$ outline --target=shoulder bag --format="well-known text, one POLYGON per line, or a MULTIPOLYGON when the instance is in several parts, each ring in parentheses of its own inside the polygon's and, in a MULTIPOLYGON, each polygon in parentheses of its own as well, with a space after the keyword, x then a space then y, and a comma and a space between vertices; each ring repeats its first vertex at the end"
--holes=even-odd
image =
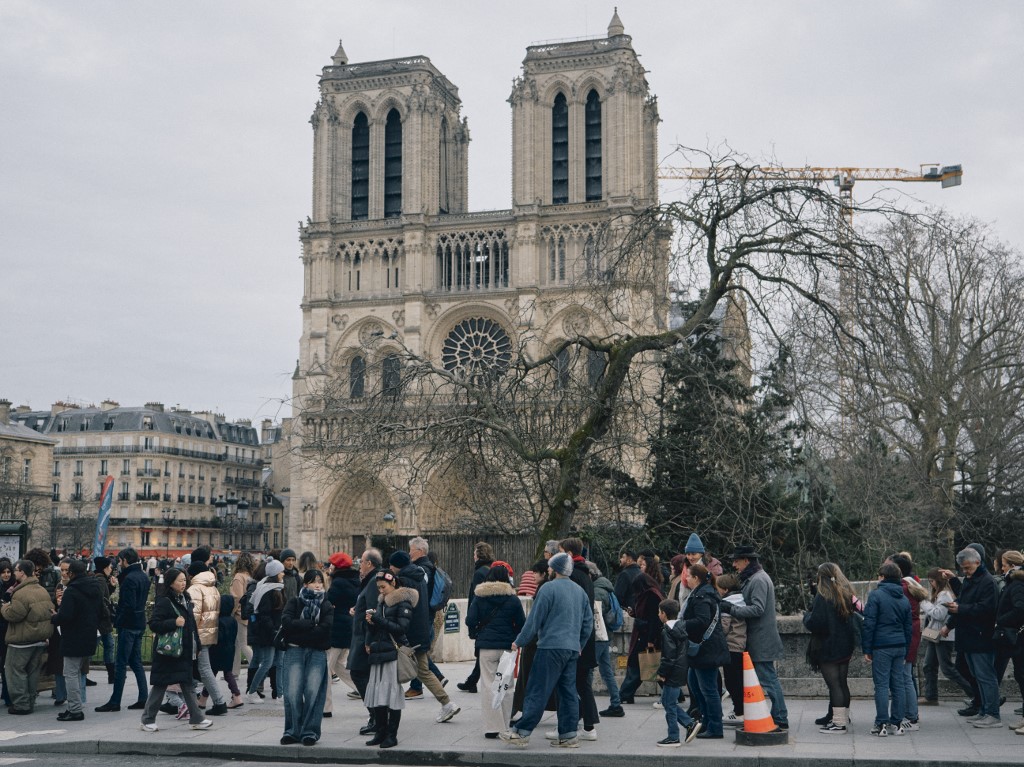
POLYGON ((396 670, 399 684, 404 684, 409 682, 418 676, 418 665, 415 655, 415 648, 409 646, 399 645, 392 635, 391 640, 396 650, 397 656, 396 670))
MULTIPOLYGON (((157 654, 167 657, 176 658, 181 658, 183 651, 184 626, 176 626, 172 632, 156 634, 154 649, 157 654)), ((173 602, 171 601, 172 607, 177 617, 182 617, 173 602)))
POLYGON ((718 623, 720 616, 720 610, 716 604, 715 610, 715 614, 713 619, 704 633, 700 642, 688 641, 686 654, 690 657, 696 657, 705 641, 709 639, 718 623))

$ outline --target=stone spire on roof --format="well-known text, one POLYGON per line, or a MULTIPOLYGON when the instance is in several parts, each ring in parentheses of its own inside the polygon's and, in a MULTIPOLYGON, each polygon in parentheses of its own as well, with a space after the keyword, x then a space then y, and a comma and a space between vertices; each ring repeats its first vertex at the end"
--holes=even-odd
POLYGON ((608 37, 612 37, 625 34, 624 26, 617 13, 617 7, 615 7, 612 18, 608 26, 608 37))
POLYGON ((348 57, 342 45, 342 40, 339 40, 339 45, 336 52, 332 57, 332 61, 335 66, 344 66, 348 64, 348 57))

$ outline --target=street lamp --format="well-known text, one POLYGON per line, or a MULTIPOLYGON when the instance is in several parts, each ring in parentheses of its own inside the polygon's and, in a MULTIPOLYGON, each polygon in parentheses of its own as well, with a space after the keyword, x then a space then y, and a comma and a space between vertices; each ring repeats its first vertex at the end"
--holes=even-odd
POLYGON ((165 532, 165 559, 169 559, 169 540, 172 523, 175 521, 176 511, 169 508, 164 508, 161 512, 166 529, 165 532))
POLYGON ((223 496, 219 497, 215 504, 217 515, 222 523, 222 528, 226 531, 228 540, 227 548, 231 549, 235 530, 241 530, 247 520, 249 511, 249 503, 243 499, 237 499, 233 493, 225 500, 223 496))
POLYGON ((237 507, 238 523, 240 542, 240 549, 245 548, 245 526, 248 520, 250 504, 244 498, 239 500, 237 507))

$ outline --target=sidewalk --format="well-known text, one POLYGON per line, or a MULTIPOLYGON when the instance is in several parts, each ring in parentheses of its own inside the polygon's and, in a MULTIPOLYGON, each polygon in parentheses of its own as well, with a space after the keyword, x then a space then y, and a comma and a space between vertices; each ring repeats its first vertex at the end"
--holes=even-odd
MULTIPOLYGON (((812 721, 826 711, 825 701, 787 700, 790 722, 789 745, 758 748, 737 746, 728 727, 723 741, 695 741, 678 749, 660 749, 654 744, 666 734, 663 711, 652 708, 653 698, 637 698, 637 704, 624 706, 626 717, 601 721, 596 742, 583 742, 578 750, 552 749, 542 734, 555 724, 552 712, 536 730, 526 750, 484 738, 479 722, 480 694, 463 693, 454 687, 470 671, 470 663, 447 663, 442 668, 452 682, 447 686, 453 701, 464 709, 451 723, 435 724, 438 705, 431 697, 406 702, 397 747, 383 751, 363 745, 367 737, 356 734, 367 715, 360 702, 347 699, 345 684, 334 684, 334 717, 323 721, 323 739, 315 747, 279 746, 284 714, 280 704, 247 705, 215 719, 211 730, 197 731, 165 714, 158 715, 159 733, 139 731, 139 711, 99 714, 92 710, 109 698, 109 685, 89 688, 84 722, 60 723, 55 716, 64 708, 53 706, 49 693, 41 694, 34 715, 14 717, 0 713, 0 754, 34 753, 129 754, 257 759, 271 761, 404 764, 477 764, 540 767, 547 765, 619 766, 641 757, 646 765, 661 767, 698 757, 702 766, 721 767, 769 762, 775 765, 802 764, 824 767, 835 765, 929 765, 954 763, 1024 764, 1024 739, 1007 728, 985 730, 973 728, 957 715, 955 703, 920 708, 921 731, 901 737, 876 738, 868 734, 873 721, 873 701, 853 700, 853 726, 846 735, 821 734, 812 721)), ((1002 715, 1007 723, 1021 718, 1011 712, 1020 702, 1012 699, 1003 706, 1002 715)), ((134 680, 129 679, 123 706, 135 700, 134 680)), ((598 705, 605 708, 608 699, 598 697, 598 705)), ((96 669, 91 675, 98 680, 104 676, 96 669)))

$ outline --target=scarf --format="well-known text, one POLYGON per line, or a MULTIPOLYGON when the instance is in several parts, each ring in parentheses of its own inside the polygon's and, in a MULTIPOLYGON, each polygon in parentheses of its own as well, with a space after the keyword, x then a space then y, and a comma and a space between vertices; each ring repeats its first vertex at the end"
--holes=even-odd
POLYGON ((266 580, 262 580, 257 585, 251 598, 251 603, 254 614, 258 611, 259 606, 262 599, 265 594, 271 591, 280 590, 284 588, 283 583, 276 581, 267 582, 266 580))
POLYGON ((757 573, 762 571, 763 569, 758 560, 753 559, 749 561, 747 566, 739 575, 741 582, 744 583, 757 573))
POLYGON ((314 623, 318 622, 322 603, 325 595, 323 591, 318 592, 308 588, 302 588, 298 595, 298 597, 303 606, 301 617, 314 623))

